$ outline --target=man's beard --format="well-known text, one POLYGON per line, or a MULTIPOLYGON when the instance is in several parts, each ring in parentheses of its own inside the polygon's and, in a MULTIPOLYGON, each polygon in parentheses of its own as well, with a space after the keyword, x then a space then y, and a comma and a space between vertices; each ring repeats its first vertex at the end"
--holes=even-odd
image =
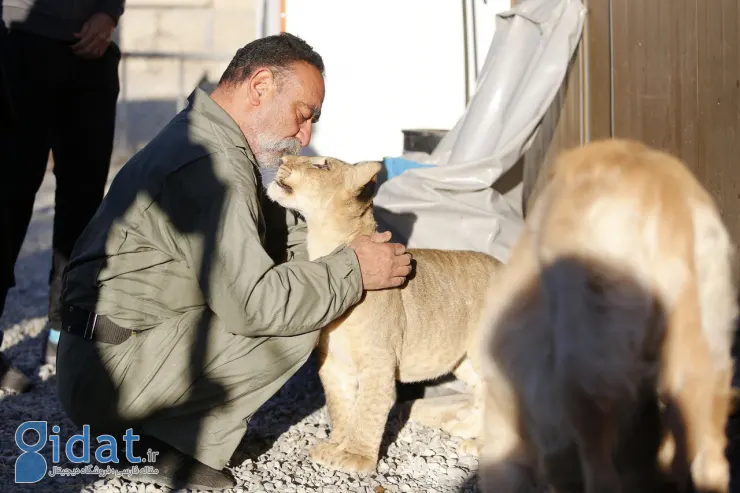
POLYGON ((259 167, 263 185, 266 187, 274 178, 281 163, 281 158, 286 155, 300 155, 302 148, 300 141, 295 138, 288 138, 277 140, 273 140, 267 137, 259 137, 259 153, 254 156, 259 167))
POLYGON ((288 138, 277 140, 273 140, 267 137, 259 137, 259 156, 255 156, 257 160, 258 164, 261 168, 276 168, 280 166, 282 156, 289 155, 300 155, 302 148, 300 141, 295 138, 288 138))

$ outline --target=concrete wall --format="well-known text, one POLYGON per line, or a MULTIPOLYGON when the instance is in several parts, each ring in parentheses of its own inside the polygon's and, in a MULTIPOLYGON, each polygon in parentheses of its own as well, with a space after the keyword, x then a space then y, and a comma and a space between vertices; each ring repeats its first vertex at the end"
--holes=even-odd
POLYGON ((120 66, 121 96, 119 100, 114 165, 119 164, 144 145, 177 113, 181 84, 186 98, 204 76, 215 83, 237 49, 255 38, 255 0, 127 0, 125 12, 120 23, 117 35, 121 51, 133 54, 124 58, 120 66), (181 61, 177 55, 199 59, 181 61), (151 57, 136 57, 136 53, 152 55, 151 57), (168 55, 155 58, 156 53, 168 55))

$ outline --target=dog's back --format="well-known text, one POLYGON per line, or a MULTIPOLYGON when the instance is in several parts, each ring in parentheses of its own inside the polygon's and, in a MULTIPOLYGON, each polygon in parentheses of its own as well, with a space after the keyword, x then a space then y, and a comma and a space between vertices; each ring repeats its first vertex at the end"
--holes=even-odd
MULTIPOLYGON (((578 445, 587 491, 619 491, 619 478, 611 460, 624 416, 638 409, 645 386, 658 385, 674 413, 688 416, 683 430, 696 446, 683 452, 692 458, 706 449, 712 472, 697 473, 704 485, 724 483, 721 459, 715 455, 719 437, 702 438, 700 430, 712 428, 712 413, 698 413, 696 399, 715 400, 724 407, 725 375, 730 367, 729 347, 736 310, 734 285, 731 274, 732 245, 711 198, 679 160, 634 142, 602 141, 563 154, 553 168, 550 179, 528 221, 526 229, 509 262, 489 291, 489 312, 483 327, 488 333, 484 347, 484 366, 490 390, 500 398, 516 399, 520 405, 510 408, 509 422, 520 412, 525 425, 515 433, 530 436, 528 448, 545 461, 573 443, 578 445)), ((503 450, 490 449, 483 461, 495 462, 503 450)), ((482 483, 492 486, 494 474, 482 483)))

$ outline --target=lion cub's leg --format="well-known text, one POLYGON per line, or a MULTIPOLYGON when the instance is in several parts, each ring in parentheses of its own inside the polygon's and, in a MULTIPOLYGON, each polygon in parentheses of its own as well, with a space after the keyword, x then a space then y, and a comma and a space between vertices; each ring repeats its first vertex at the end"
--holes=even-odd
POLYGON ((309 453, 310 458, 318 463, 323 463, 329 460, 336 450, 341 449, 351 427, 358 385, 356 372, 354 368, 327 355, 321 365, 319 371, 319 375, 325 395, 327 410, 331 427, 330 437, 328 441, 317 444, 309 453))
POLYGON ((431 397, 427 397, 415 400, 410 407, 409 419, 415 422, 431 428, 442 428, 445 423, 453 421, 459 412, 472 407, 473 399, 472 395, 464 394, 453 394, 431 397))
POLYGON ((455 376, 467 384, 471 391, 473 397, 469 405, 457 412, 455 418, 444 423, 442 429, 452 435, 466 439, 459 445, 459 452, 465 455, 479 455, 481 444, 480 437, 482 432, 483 394, 483 386, 480 374, 475 367, 469 357, 465 357, 452 372, 455 376))
POLYGON ((458 413, 459 417, 463 417, 470 414, 474 411, 482 414, 484 397, 482 392, 483 388, 483 382, 479 371, 473 363, 470 357, 466 356, 461 361, 453 370, 452 372, 456 377, 467 385, 473 397, 471 404, 465 412, 458 413))
POLYGON ((373 367, 359 369, 357 395, 355 400, 352 419, 344 430, 345 437, 340 444, 327 443, 316 453, 311 455, 312 459, 328 468, 349 472, 372 472, 376 468, 379 450, 389 413, 396 400, 395 387, 396 365, 394 359, 380 357, 372 357, 367 359, 372 362, 373 367))

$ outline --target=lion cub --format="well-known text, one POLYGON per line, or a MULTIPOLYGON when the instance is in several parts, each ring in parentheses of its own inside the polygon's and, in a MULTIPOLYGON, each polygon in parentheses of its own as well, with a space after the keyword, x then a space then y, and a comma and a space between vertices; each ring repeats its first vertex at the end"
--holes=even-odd
MULTIPOLYGON (((478 252, 409 249, 415 261, 415 269, 405 286, 394 289, 367 292, 358 304, 321 331, 318 348, 320 367, 319 374, 325 393, 332 430, 330 440, 315 447, 310 453, 312 460, 330 468, 353 472, 371 472, 376 468, 381 441, 388 415, 395 401, 395 381, 412 382, 434 379, 452 371, 476 393, 481 386, 475 358, 478 354, 476 331, 479 323, 485 288, 499 262, 492 257, 478 252)), ((333 158, 286 156, 266 194, 284 207, 299 211, 307 221, 307 246, 309 257, 315 259, 328 254, 362 234, 373 234, 376 230, 372 200, 376 176, 381 169, 381 163, 365 162, 352 165, 333 158)), ((464 437, 476 437, 480 431, 480 412, 467 412, 468 419, 453 420, 442 428, 449 432, 464 437)))
MULTIPOLYGON (((482 368, 486 388, 483 443, 479 475, 482 492, 533 492, 574 479, 561 477, 569 470, 587 493, 658 491, 645 485, 659 477, 657 471, 626 487, 634 469, 616 469, 615 458, 647 406, 655 405, 656 394, 665 406, 659 418, 671 435, 661 455, 676 485, 684 491, 691 477, 699 492, 728 492, 729 469, 725 454, 725 426, 730 405, 733 366, 730 350, 738 311, 733 266, 734 247, 712 198, 679 159, 633 141, 605 140, 561 153, 507 263, 491 281, 481 330, 482 368)), ((655 458, 661 436, 657 436, 652 454, 655 458)))

